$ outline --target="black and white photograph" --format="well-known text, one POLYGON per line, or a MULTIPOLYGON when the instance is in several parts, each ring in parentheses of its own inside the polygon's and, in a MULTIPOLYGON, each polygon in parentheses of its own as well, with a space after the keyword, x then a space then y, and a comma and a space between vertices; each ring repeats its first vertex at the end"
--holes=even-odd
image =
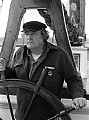
POLYGON ((89 15, 89 0, 0 0, 0 120, 89 120, 89 15))

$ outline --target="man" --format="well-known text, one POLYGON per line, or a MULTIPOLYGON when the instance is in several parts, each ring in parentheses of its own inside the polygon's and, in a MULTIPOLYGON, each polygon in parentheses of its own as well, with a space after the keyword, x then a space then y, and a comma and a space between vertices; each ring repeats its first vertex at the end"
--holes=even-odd
MULTIPOLYGON (((36 21, 30 21, 32 22, 28 22, 23 25, 23 29, 25 40, 25 46, 23 46, 18 50, 17 51, 15 55, 12 64, 11 63, 10 67, 6 67, 5 72, 6 79, 7 78, 15 78, 22 79, 36 83, 38 82, 43 69, 46 66, 53 69, 49 69, 47 74, 45 77, 45 78, 42 83, 42 87, 43 87, 55 95, 60 99, 61 99, 61 91, 63 86, 64 78, 67 83, 68 87, 71 92, 73 100, 72 103, 72 107, 78 109, 83 107, 86 106, 86 100, 87 99, 83 98, 83 86, 81 77, 73 65, 71 59, 69 55, 65 50, 60 47, 55 46, 48 42, 47 41, 48 37, 49 38, 48 32, 46 30, 46 25, 40 22, 36 21)), ((49 103, 44 99, 41 96, 37 95, 33 101, 30 108, 29 113, 26 120, 45 120, 49 118, 54 116, 56 113, 55 111, 49 103)), ((33 93, 32 92, 25 89, 19 88, 18 87, 17 94, 17 103, 16 116, 16 120, 22 120, 24 116, 32 98, 33 93)), ((2 71, 4 66, 1 63, 0 68, 1 72, 2 71)))

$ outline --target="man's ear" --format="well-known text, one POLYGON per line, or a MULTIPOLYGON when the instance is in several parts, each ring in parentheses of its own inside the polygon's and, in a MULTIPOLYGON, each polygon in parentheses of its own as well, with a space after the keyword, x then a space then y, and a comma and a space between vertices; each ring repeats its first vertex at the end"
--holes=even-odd
POLYGON ((49 37, 49 35, 47 31, 43 30, 42 29, 41 33, 43 40, 47 40, 49 37))

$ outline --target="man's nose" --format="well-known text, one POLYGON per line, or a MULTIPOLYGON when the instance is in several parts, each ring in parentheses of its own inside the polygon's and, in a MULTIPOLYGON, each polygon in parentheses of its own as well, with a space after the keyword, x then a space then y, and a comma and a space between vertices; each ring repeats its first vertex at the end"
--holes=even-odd
POLYGON ((27 37, 28 40, 32 40, 32 35, 30 35, 28 36, 27 37))

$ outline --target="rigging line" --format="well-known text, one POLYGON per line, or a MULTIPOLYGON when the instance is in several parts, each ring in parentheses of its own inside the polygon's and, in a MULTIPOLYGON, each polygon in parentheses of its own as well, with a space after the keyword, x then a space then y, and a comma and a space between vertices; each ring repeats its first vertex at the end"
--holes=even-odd
POLYGON ((2 10, 3 0, 2 1, 0 7, 2 10))

